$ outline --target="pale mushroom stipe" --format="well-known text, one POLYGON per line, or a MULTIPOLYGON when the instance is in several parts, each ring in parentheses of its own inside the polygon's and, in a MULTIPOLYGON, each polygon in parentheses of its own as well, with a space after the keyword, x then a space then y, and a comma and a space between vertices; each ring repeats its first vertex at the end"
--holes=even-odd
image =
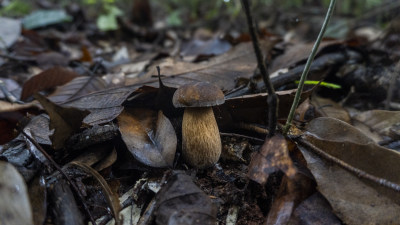
POLYGON ((177 108, 185 107, 182 124, 182 154, 186 163, 196 168, 205 168, 213 166, 220 158, 222 146, 219 131, 213 111, 212 106, 223 104, 225 100, 223 92, 215 85, 205 82, 201 82, 197 83, 184 85, 177 89, 173 97, 173 105, 177 108))

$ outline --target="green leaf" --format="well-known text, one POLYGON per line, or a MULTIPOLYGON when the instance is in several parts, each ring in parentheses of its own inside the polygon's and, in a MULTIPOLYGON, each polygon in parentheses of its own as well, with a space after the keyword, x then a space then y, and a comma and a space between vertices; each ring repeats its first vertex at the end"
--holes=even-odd
POLYGON ((114 15, 107 14, 105 15, 100 15, 97 19, 97 27, 102 31, 106 31, 117 30, 118 28, 118 26, 116 18, 114 15))
POLYGON ((22 23, 25 29, 33 29, 55 24, 72 21, 72 17, 67 14, 64 10, 41 10, 34 12, 27 16, 23 18, 22 23))

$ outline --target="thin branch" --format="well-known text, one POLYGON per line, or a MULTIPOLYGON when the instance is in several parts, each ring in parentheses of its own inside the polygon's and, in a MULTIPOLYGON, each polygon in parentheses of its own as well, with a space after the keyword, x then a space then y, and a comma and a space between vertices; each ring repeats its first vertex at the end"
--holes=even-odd
POLYGON ((283 130, 283 134, 286 135, 290 128, 294 115, 296 109, 300 101, 301 94, 304 86, 304 83, 306 79, 310 69, 312 61, 313 61, 316 54, 321 41, 333 12, 336 1, 337 0, 331 0, 330 3, 327 13, 322 26, 320 32, 309 56, 302 74, 300 80, 298 87, 293 104, 292 105, 289 113, 288 118, 283 130))
POLYGON ((270 80, 266 64, 263 56, 261 51, 257 35, 254 25, 252 16, 250 11, 249 2, 248 0, 241 0, 246 16, 250 35, 251 35, 254 51, 256 55, 258 66, 268 92, 268 96, 267 100, 268 106, 268 121, 269 131, 270 131, 268 136, 273 136, 275 132, 277 121, 278 99, 273 86, 270 80))
POLYGON ((325 152, 302 138, 295 138, 296 142, 303 146, 308 150, 310 150, 325 159, 336 164, 346 170, 360 177, 368 180, 393 190, 397 192, 400 192, 400 185, 387 180, 382 178, 377 177, 357 168, 356 168, 345 162, 325 152))
POLYGON ((54 167, 60 172, 62 176, 66 179, 73 189, 78 196, 89 218, 93 225, 97 225, 86 203, 85 202, 84 198, 79 190, 79 189, 75 184, 70 178, 62 169, 51 157, 37 142, 22 129, 21 128, 21 133, 41 152, 51 164, 54 167))

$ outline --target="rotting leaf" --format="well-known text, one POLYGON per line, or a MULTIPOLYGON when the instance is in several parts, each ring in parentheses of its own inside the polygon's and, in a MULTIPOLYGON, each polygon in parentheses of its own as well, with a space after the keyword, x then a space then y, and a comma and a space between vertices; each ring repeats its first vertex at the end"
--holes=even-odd
POLYGON ((1 224, 20 224, 33 225, 32 211, 24 179, 19 173, 16 168, 9 163, 8 162, 0 161, 0 216, 0 220, 1 224))
POLYGON ((400 202, 400 193, 383 185, 384 180, 396 184, 400 184, 400 178, 398 175, 400 172, 400 153, 379 146, 357 129, 346 123, 336 119, 321 117, 311 121, 306 128, 306 132, 301 136, 301 141, 310 143, 330 156, 335 158, 360 171, 351 173, 349 169, 345 170, 337 163, 326 163, 324 156, 324 159, 310 152, 310 146, 307 147, 299 146, 307 161, 309 167, 317 181, 321 193, 328 199, 338 216, 342 218, 347 224, 391 224, 391 221, 399 221, 400 215, 398 205, 400 202), (380 179, 374 182, 370 179, 366 180, 366 174, 380 179), (390 208, 390 213, 386 210, 390 208))
POLYGON ((131 154, 139 161, 148 166, 157 167, 172 167, 175 155, 177 143, 177 138, 173 127, 170 121, 164 115, 160 110, 158 113, 158 117, 156 112, 148 109, 131 109, 125 111, 118 116, 118 122, 122 138, 131 154))
POLYGON ((71 70, 61 67, 54 67, 44 71, 32 77, 24 83, 23 88, 21 95, 21 100, 24 100, 35 93, 44 90, 65 84, 79 76, 78 74, 71 70))
POLYGON ((64 85, 57 88, 48 98, 52 101, 56 103, 62 103, 68 100, 73 97, 77 97, 85 95, 96 91, 103 90, 106 86, 105 82, 99 77, 95 77, 83 76, 81 77, 77 77, 72 80, 64 85))
POLYGON ((211 201, 211 199, 199 188, 193 183, 192 178, 181 171, 175 171, 173 175, 168 179, 167 184, 165 184, 157 194, 156 199, 155 218, 157 225, 171 224, 190 225, 194 224, 211 225, 216 224, 217 208, 211 201))
POLYGON ((284 172, 287 177, 293 178, 296 173, 296 169, 293 164, 292 160, 290 159, 288 151, 287 142, 285 138, 278 134, 270 138, 266 138, 264 143, 260 150, 253 155, 249 168, 248 176, 253 180, 263 185, 267 182, 269 175, 275 172, 280 171, 284 172))
POLYGON ((91 113, 87 110, 81 110, 76 108, 68 107, 64 107, 57 105, 53 103, 43 96, 37 93, 33 96, 38 100, 48 113, 50 117, 50 123, 49 128, 50 130, 54 129, 54 133, 52 134, 50 138, 52 142, 52 146, 56 149, 59 149, 63 147, 64 143, 70 136, 79 131, 79 130, 83 124, 83 119, 91 113))

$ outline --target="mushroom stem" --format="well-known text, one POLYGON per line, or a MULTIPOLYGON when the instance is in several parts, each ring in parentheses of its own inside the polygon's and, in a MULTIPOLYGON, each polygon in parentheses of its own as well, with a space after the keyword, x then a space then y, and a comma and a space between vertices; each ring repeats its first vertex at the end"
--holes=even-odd
POLYGON ((191 107, 185 109, 182 124, 182 153, 186 162, 195 167, 200 168, 204 168, 212 166, 218 161, 221 153, 221 141, 218 127, 214 115, 212 107, 191 107))

